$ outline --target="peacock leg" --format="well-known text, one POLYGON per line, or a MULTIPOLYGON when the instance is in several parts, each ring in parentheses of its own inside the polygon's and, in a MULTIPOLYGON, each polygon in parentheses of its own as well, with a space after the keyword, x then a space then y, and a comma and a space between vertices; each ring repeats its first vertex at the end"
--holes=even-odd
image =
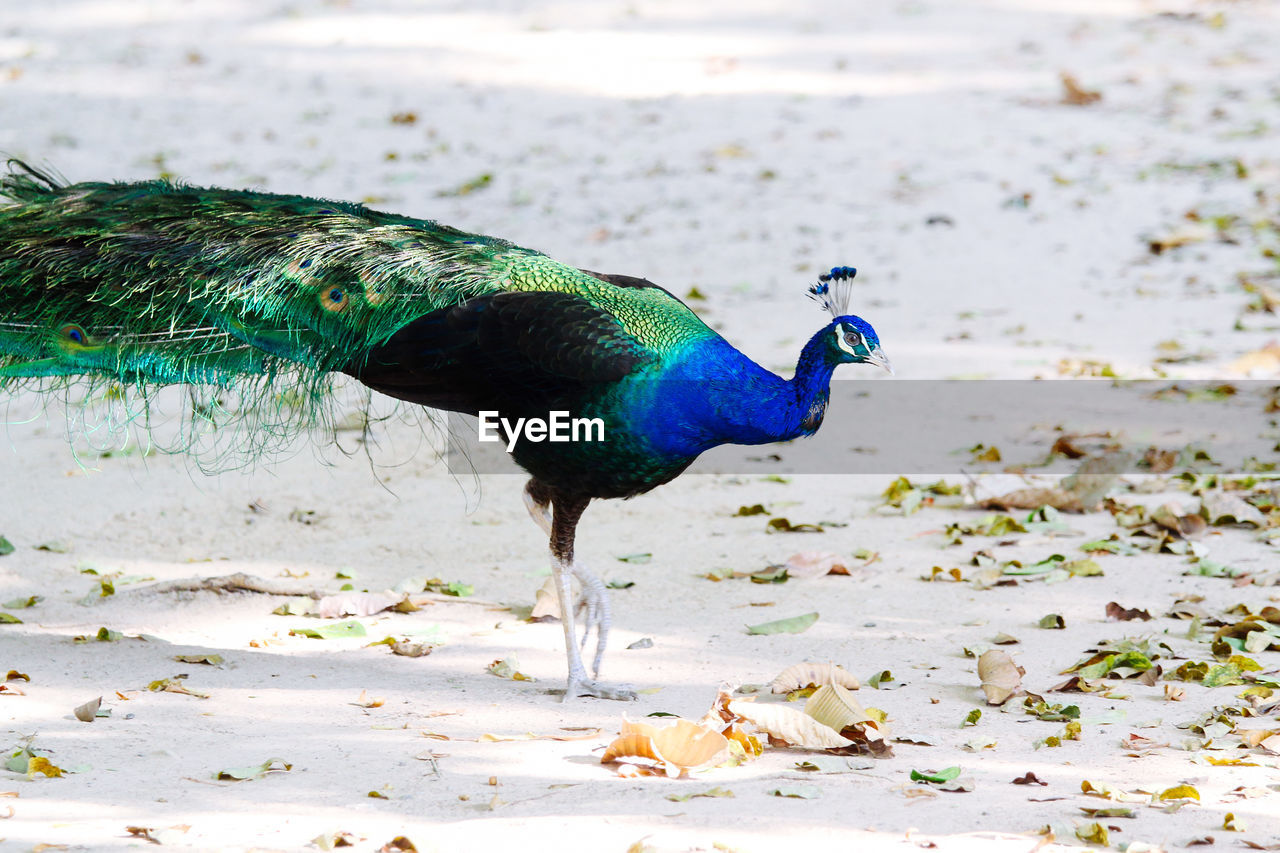
MULTIPOLYGON (((581 595, 576 604, 576 612, 582 616, 584 622, 580 648, 584 651, 593 631, 598 635, 592 670, 593 675, 598 678, 611 624, 611 614, 608 593, 602 581, 583 565, 575 560, 572 564, 572 573, 580 583, 581 595)), ((527 483, 523 495, 525 505, 532 519, 550 536, 552 528, 551 506, 554 493, 551 488, 536 479, 530 479, 527 483)))
POLYGON ((608 593, 603 581, 579 562, 575 561, 572 567, 573 574, 580 582, 582 595, 579 603, 584 622, 581 640, 581 648, 585 651, 589 639, 593 631, 597 636, 596 648, 592 668, 593 675, 598 678, 602 660, 607 644, 608 635, 611 624, 611 613, 608 593))
MULTIPOLYGON (((561 612, 561 618, 565 639, 568 673, 565 701, 580 695, 619 700, 634 700, 637 694, 627 685, 609 685, 590 679, 584 667, 575 634, 575 607, 572 584, 573 577, 579 571, 574 562, 574 542, 577 524, 590 499, 585 497, 558 494, 553 502, 552 532, 550 537, 551 565, 561 612)), ((604 646, 602 641, 597 648, 595 667, 597 673, 604 646)), ((600 592, 604 592, 603 585, 595 578, 600 592)), ((588 622, 589 626, 591 606, 588 602, 588 622)), ((607 633, 607 625, 601 634, 601 640, 607 633)), ((584 590, 589 588, 584 580, 584 590)))

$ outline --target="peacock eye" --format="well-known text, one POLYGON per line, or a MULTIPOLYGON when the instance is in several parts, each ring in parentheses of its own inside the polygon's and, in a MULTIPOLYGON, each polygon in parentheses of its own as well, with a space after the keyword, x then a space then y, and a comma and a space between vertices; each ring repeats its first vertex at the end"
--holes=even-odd
POLYGON ((87 345, 89 342, 87 334, 78 325, 69 323, 60 328, 60 334, 66 339, 78 345, 87 345))
POLYGON ((320 302, 322 307, 329 312, 340 313, 346 309, 349 302, 346 292, 342 288, 336 287, 332 287, 328 290, 322 290, 320 294, 320 302))
POLYGON ((845 342, 854 347, 858 346, 861 342, 861 335, 855 331, 850 331, 845 333, 844 338, 845 342))

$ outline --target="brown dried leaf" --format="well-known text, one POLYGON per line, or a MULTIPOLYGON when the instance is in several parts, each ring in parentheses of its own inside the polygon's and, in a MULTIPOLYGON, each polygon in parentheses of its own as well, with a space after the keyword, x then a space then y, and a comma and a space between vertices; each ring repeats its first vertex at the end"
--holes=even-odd
POLYGON ((434 647, 430 644, 405 641, 395 641, 390 644, 391 651, 396 655, 410 657, 420 657, 428 655, 432 652, 434 647))
POLYGON ((1166 503, 1157 508, 1151 515, 1151 520, 1160 526, 1173 532, 1186 539, 1195 539, 1201 536, 1206 532, 1208 525, 1204 517, 1196 513, 1182 515, 1180 507, 1172 503, 1166 503))
POLYGON ((766 526, 766 533, 823 533, 824 531, 821 525, 808 523, 794 524, 784 517, 776 517, 770 519, 766 526))
POLYGON ((1073 675, 1065 681, 1049 688, 1047 692, 1071 692, 1092 693, 1105 691, 1111 686, 1101 679, 1090 680, 1081 678, 1077 675, 1073 675))
POLYGON ((634 733, 620 736, 610 743, 602 757, 601 762, 607 763, 621 759, 643 758, 658 762, 662 761, 650 736, 646 734, 634 733))
POLYGON ((1079 513, 1085 510, 1078 497, 1060 488, 1025 488, 1012 491, 1002 495, 986 499, 977 505, 983 508, 999 510, 1024 509, 1031 510, 1046 506, 1051 506, 1061 511, 1079 513))
POLYGON ((1092 104, 1101 100, 1102 94, 1095 90, 1087 90, 1082 87, 1075 76, 1065 71, 1059 73, 1063 92, 1061 99, 1062 104, 1076 106, 1083 106, 1092 104))
POLYGON ((620 736, 611 743, 602 757, 602 763, 631 758, 645 758, 658 764, 669 777, 679 776, 694 768, 721 762, 728 757, 728 740, 719 732, 680 718, 672 724, 662 727, 628 720, 624 717, 620 736))
POLYGON ((785 567, 789 576, 798 579, 808 579, 820 577, 830 574, 849 574, 848 568, 844 563, 842 557, 836 553, 824 551, 804 551, 793 555, 786 560, 785 567))
MULTIPOLYGON (((1273 340, 1261 349, 1244 354, 1229 365, 1229 369, 1235 372, 1247 375, 1256 375, 1260 378, 1265 378, 1280 373, 1280 344, 1273 340)), ((1280 302, 1270 310, 1280 307, 1280 302)))
POLYGON ((1021 676, 1025 673, 1024 669, 1016 664, 1008 653, 998 649, 991 649, 979 656, 977 671, 981 684, 988 703, 992 705, 1001 705, 1021 690, 1021 676))
POLYGON ((850 690, 859 689, 860 685, 856 677, 838 665, 830 663, 799 663, 788 667, 776 676, 771 685, 772 693, 783 694, 809 687, 819 687, 826 684, 833 683, 850 690))
POLYGON ((314 613, 321 618, 337 618, 345 616, 369 616, 395 607, 408 599, 408 593, 374 592, 345 592, 320 598, 313 606, 314 613))
POLYGON ((182 675, 171 678, 159 679, 148 684, 147 689, 152 692, 168 692, 191 696, 202 699, 208 699, 211 694, 189 689, 182 682, 182 675))
POLYGON ((382 707, 385 703, 385 699, 379 697, 375 698, 369 697, 366 690, 362 690, 356 701, 351 704, 357 707, 368 708, 375 708, 382 707))
POLYGON ((1175 450, 1162 450, 1155 447, 1149 447, 1143 456, 1143 462, 1149 473, 1164 473, 1172 469, 1176 464, 1180 454, 1175 450))
POLYGON ((1064 434, 1057 439, 1051 448, 1051 454, 1056 454, 1064 456, 1069 459, 1077 459, 1082 458, 1088 455, 1088 451, 1077 446, 1077 442, 1082 438, 1089 437, 1078 434, 1064 434))
POLYGON ((1112 601, 1107 603, 1106 608, 1106 618, 1113 621, 1131 621, 1137 619, 1144 621, 1149 621, 1152 617, 1150 613, 1144 609, 1132 608, 1125 608, 1116 602, 1112 601))
POLYGON ((744 755, 750 758, 755 758, 762 754, 764 747, 759 739, 749 734, 738 725, 731 725, 721 733, 732 743, 736 743, 742 750, 744 755))
POLYGON ((1109 452, 1102 455, 1085 458, 1074 473, 1063 479, 1058 487, 1021 489, 981 502, 980 507, 996 509, 1037 509, 1043 506, 1051 506, 1063 512, 1082 513, 1098 507, 1121 474, 1131 466, 1133 459, 1130 454, 1121 452, 1109 452))
POLYGON ((751 723, 774 739, 779 740, 787 745, 815 749, 826 749, 851 745, 852 741, 841 736, 834 730, 802 712, 790 707, 779 705, 767 705, 739 699, 728 702, 727 709, 737 717, 751 723))
POLYGON ((543 621, 549 619, 561 619, 561 611, 555 585, 555 580, 553 576, 548 576, 541 588, 537 591, 536 600, 529 617, 530 621, 543 621))
POLYGON ((1280 752, 1280 730, 1268 729, 1247 729, 1238 732, 1243 743, 1248 747, 1259 748, 1274 752, 1280 752))

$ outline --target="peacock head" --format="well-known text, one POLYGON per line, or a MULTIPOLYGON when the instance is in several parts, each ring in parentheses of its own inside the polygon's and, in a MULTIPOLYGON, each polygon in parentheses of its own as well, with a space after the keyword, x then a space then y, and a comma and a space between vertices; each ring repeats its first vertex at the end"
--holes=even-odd
POLYGON ((819 281, 809 287, 809 295, 831 314, 834 319, 825 331, 827 357, 833 363, 864 363, 878 365, 893 375, 891 363, 880 347, 878 336, 872 326, 861 318, 847 312, 852 292, 852 282, 857 270, 850 267, 835 267, 828 273, 819 276, 819 281))

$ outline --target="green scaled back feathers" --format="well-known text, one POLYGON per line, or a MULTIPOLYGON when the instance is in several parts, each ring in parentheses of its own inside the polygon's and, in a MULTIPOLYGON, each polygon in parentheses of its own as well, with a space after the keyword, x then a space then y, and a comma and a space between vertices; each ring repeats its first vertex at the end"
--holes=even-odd
POLYGON ((303 423, 321 416, 331 372, 359 362, 366 352, 418 317, 491 292, 536 290, 573 293, 610 312, 631 336, 657 354, 705 328, 692 313, 657 289, 622 289, 507 241, 464 233, 442 224, 373 211, 355 204, 253 192, 188 187, 165 182, 62 184, 23 163, 11 162, 11 172, 0 180, 0 243, 0 390, 31 379, 43 389, 80 380, 135 389, 145 397, 157 385, 189 383, 231 391, 243 405, 280 410, 270 417, 303 423))

